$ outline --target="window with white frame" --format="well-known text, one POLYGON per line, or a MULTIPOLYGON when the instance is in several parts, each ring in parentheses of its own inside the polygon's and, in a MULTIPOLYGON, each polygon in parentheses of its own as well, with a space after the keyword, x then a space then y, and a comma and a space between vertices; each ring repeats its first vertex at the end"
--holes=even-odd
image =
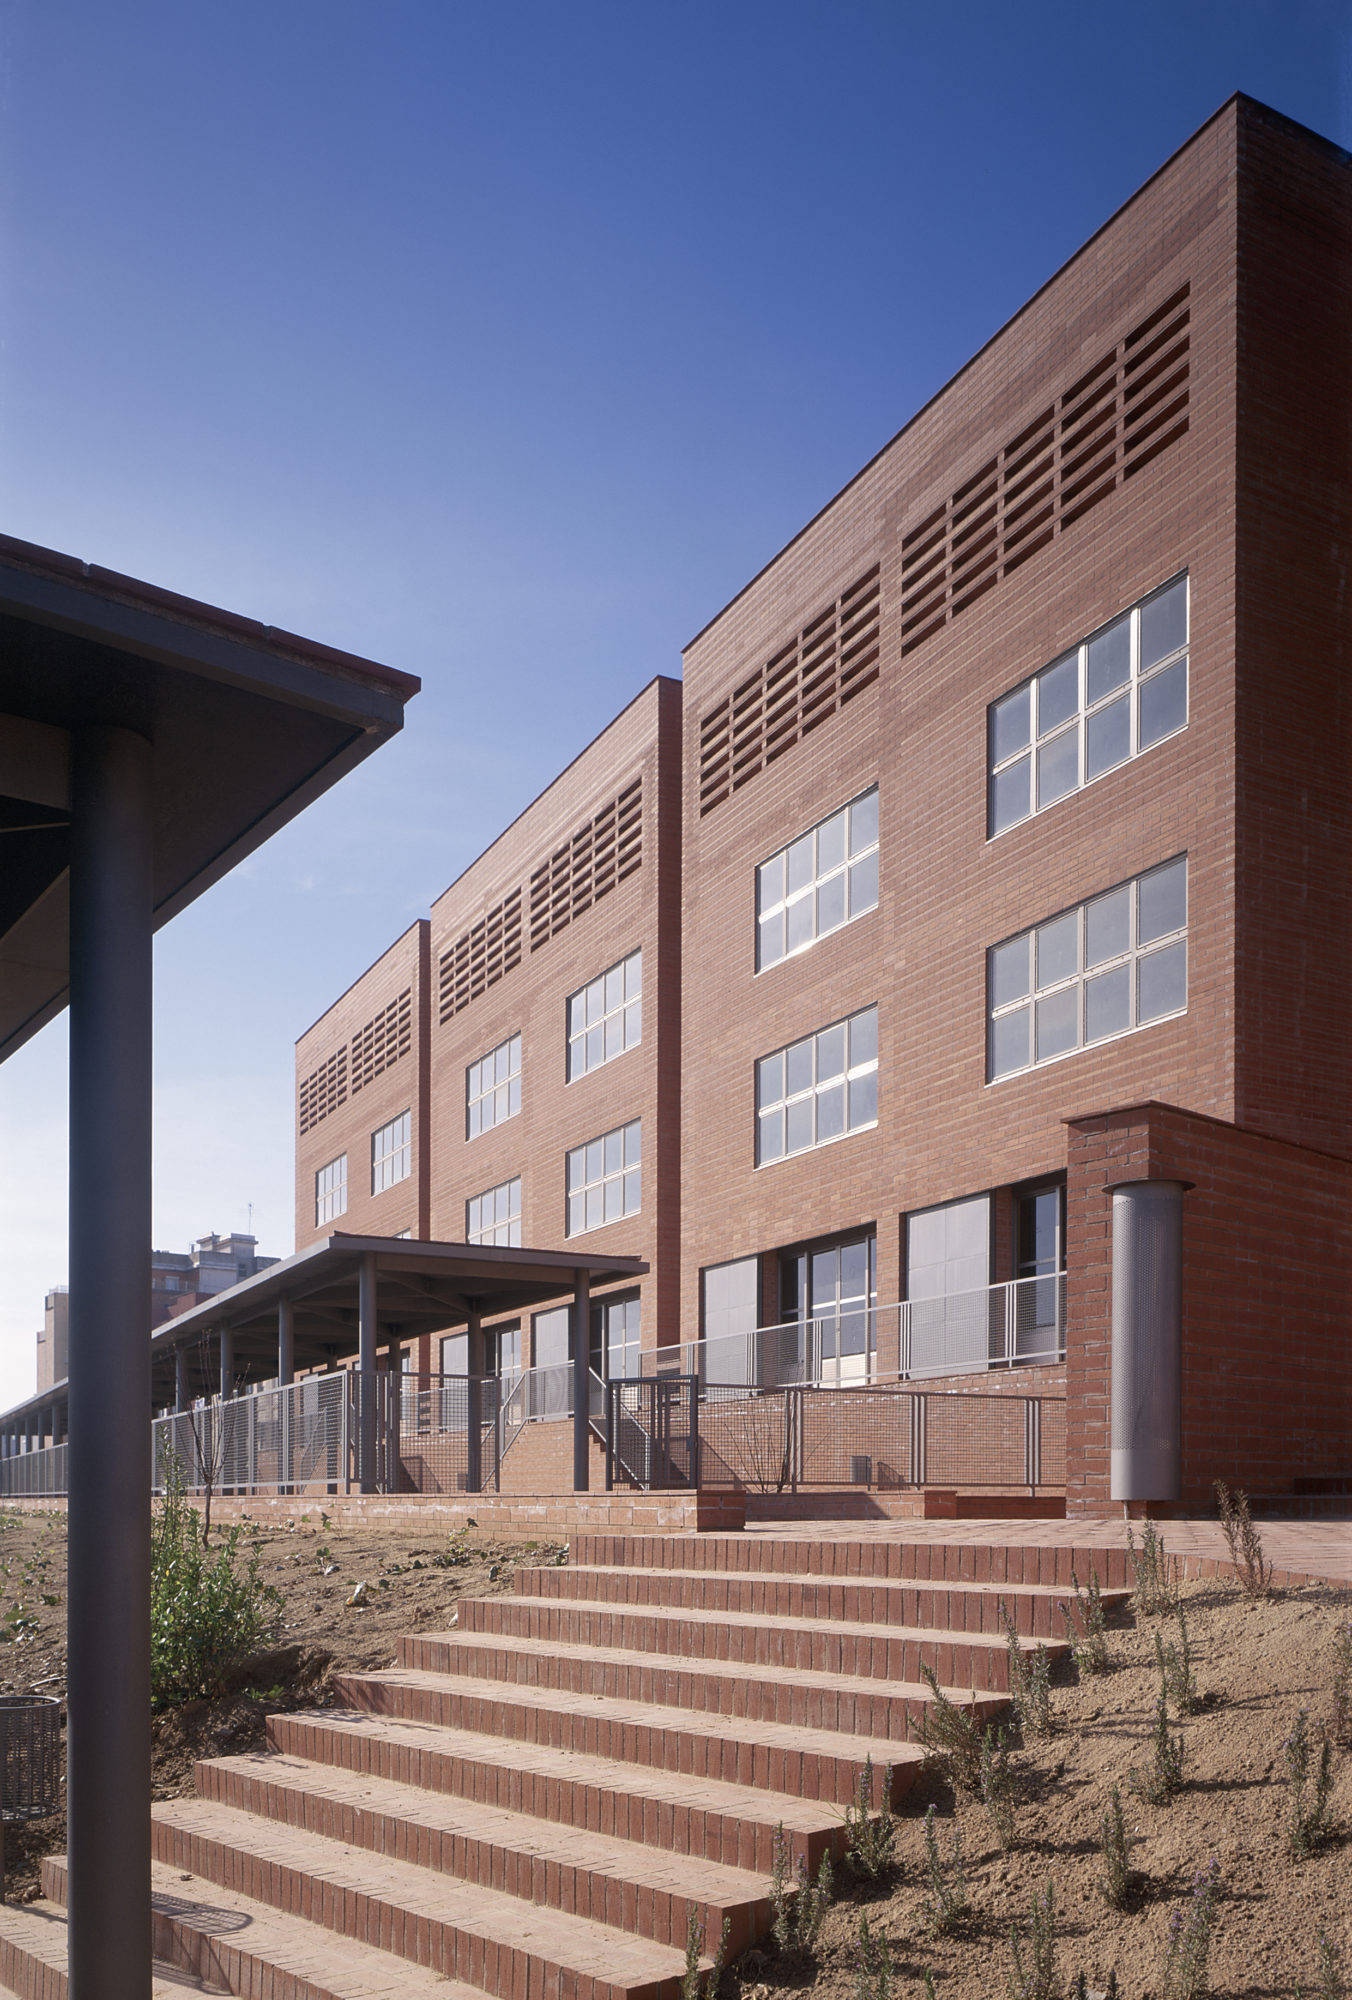
POLYGON ((994 1081, 1187 1010, 1187 866, 1184 855, 998 945, 988 952, 989 1080, 994 1081))
POLYGON ((642 1021, 642 949, 634 952, 568 998, 567 1078, 569 1082, 608 1062, 640 1042, 642 1021))
POLYGON ((772 856, 757 868, 757 971, 766 969, 877 906, 879 857, 878 792, 875 786, 772 856))
POLYGON ((989 832, 991 838, 1045 809, 1184 728, 1188 719, 1189 582, 1185 574, 1164 586, 991 705, 988 712, 989 832))
POLYGON ((319 1169, 315 1177, 316 1227, 321 1226, 345 1213, 347 1206, 347 1155, 343 1154, 319 1169))
POLYGON ((377 1195, 409 1177, 411 1170, 411 1113, 407 1110, 371 1134, 371 1164, 372 1194, 377 1195))
POLYGON ((759 1060, 756 1065, 757 1165, 763 1165, 828 1143, 877 1123, 878 1028, 876 1006, 872 1006, 759 1060))
POLYGON ((466 1204, 466 1241, 471 1244, 517 1247, 521 1246, 521 1180, 518 1176, 468 1200, 466 1204))
POLYGON ((638 1212, 641 1206, 641 1120, 634 1120, 567 1153, 567 1235, 571 1237, 638 1212))
POLYGON ((518 1032, 467 1068, 466 1076, 467 1137, 471 1139, 519 1113, 521 1104, 522 1038, 518 1032))

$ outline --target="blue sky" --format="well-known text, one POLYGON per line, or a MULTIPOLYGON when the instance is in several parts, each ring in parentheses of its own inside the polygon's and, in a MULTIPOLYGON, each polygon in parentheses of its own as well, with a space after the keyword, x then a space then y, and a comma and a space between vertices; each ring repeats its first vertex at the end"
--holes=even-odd
MULTIPOLYGON (((253 1224, 266 1250, 291 1248, 293 1039, 655 672, 679 672, 680 647, 1228 95, 1241 88, 1352 148, 1352 12, 1327 0, 929 6, 906 0, 686 0, 475 0, 0 0, 0 528, 422 674, 404 735, 171 926, 157 942, 156 1244, 253 1224)), ((43 1290, 65 1278, 65 1028, 57 1022, 0 1072, 0 1406, 29 1391, 43 1290)))

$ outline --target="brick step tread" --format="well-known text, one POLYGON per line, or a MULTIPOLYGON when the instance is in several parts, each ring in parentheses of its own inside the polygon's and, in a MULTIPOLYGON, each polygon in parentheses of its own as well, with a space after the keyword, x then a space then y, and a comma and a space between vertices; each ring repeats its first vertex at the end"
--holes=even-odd
POLYGON ((354 1710, 325 1710, 270 1717, 269 1737, 282 1750, 353 1771, 390 1769, 402 1783, 445 1795, 521 1799, 523 1809, 566 1826, 583 1824, 601 1831, 629 1829, 627 1837, 670 1852, 704 1852, 704 1842, 717 1847, 716 1860, 727 1847, 745 1858, 741 1865, 769 1864, 773 1829, 782 1824, 792 1853, 813 1860, 841 1829, 841 1813, 835 1804, 533 1742, 354 1710), (685 1825, 689 1846, 673 1846, 676 1822, 685 1825))
MULTIPOLYGON (((300 1829, 321 1816, 306 1810, 317 1801, 337 1810, 346 1824, 315 1829, 327 1835, 463 1878, 478 1880, 490 1869, 492 1885, 544 1904, 564 1893, 564 1907, 579 1908, 579 1901, 556 1883, 559 1876, 578 1871, 720 1910, 766 1902, 769 1880, 756 1873, 553 1822, 520 1812, 426 1791, 389 1779, 345 1771, 283 1753, 247 1753, 198 1764, 198 1790, 208 1796, 300 1829), (504 1855, 524 1857, 539 1865, 514 1883, 500 1865, 504 1855), (448 1841, 450 1852, 433 1861, 422 1831, 448 1841), (212 1776, 219 1774, 248 1797, 224 1799, 212 1776), (355 1830, 364 1818, 375 1841, 355 1830)), ((667 1939, 684 1947, 686 1915, 681 1911, 678 1937, 667 1939)))
MULTIPOLYGON (((610 1568, 602 1566, 572 1565, 518 1571, 516 1595, 536 1602, 587 1603, 638 1610, 665 1610, 670 1614, 743 1614, 742 1602, 749 1598, 783 1598, 782 1606, 751 1611, 747 1617, 828 1620, 835 1625, 852 1619, 892 1628, 913 1623, 890 1608, 908 1603, 946 1605, 951 1617, 943 1621, 948 1631, 981 1632, 1002 1638, 999 1604, 1006 1601, 1023 1637, 1031 1636, 1025 1621, 1044 1606, 1058 1622, 1061 1604, 1073 1605, 1073 1592, 1041 1584, 999 1584, 990 1582, 792 1575, 767 1571, 676 1571, 655 1567, 610 1568), (697 1592, 703 1603, 689 1607, 678 1599, 697 1592), (670 1591, 666 1603, 647 1592, 670 1591)), ((1105 1609, 1116 1610, 1128 1602, 1132 1593, 1126 1587, 1100 1591, 1105 1609)))
POLYGON ((330 1838, 259 1819, 256 1815, 208 1800, 182 1799, 155 1804, 151 1826, 176 1851, 155 1857, 217 1882, 241 1868, 250 1886, 241 1892, 281 1908, 280 1899, 308 1893, 326 1927, 349 1936, 360 1922, 412 1947, 396 1954, 416 1959, 418 1936, 432 1926, 453 1932, 499 1959, 499 1972, 486 1989, 498 1993, 520 1990, 515 1982, 505 1982, 504 1952, 569 1975, 601 1994, 650 1993, 683 1975, 684 1951, 558 1909, 539 1905, 330 1838))
POLYGON ((1070 1591, 1072 1568, 1085 1586, 1093 1567, 1103 1588, 1128 1586, 1132 1578, 1125 1548, 1019 1542, 1015 1523, 1008 1537, 994 1532, 983 1542, 873 1537, 854 1539, 816 1533, 810 1521, 797 1531, 751 1526, 739 1533, 663 1534, 589 1530, 573 1536, 571 1559, 587 1567, 626 1568, 635 1565, 670 1569, 674 1573, 740 1574, 750 1572, 860 1580, 964 1583, 983 1581, 1035 1584, 1048 1590, 1070 1591))

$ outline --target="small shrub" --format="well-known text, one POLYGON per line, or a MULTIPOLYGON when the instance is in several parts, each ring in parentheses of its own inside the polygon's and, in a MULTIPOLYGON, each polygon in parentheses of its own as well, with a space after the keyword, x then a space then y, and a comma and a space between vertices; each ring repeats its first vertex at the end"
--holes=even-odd
POLYGON ((1207 1969, 1209 1953, 1214 1933, 1219 1887, 1219 1863, 1213 1856, 1206 1869, 1196 1871, 1190 1902, 1173 1912, 1169 1924, 1162 1980, 1162 2000, 1202 2000, 1208 1992, 1207 1969))
MULTIPOLYGON (((1069 1990, 1069 2000, 1090 2000, 1091 1992, 1087 1976, 1082 1969, 1076 1976, 1069 1990)), ((1106 1988, 1102 1989, 1103 2000, 1120 2000, 1119 1986, 1115 1970, 1109 1972, 1106 1988)))
POLYGON ((257 1553, 242 1562, 239 1553, 242 1525, 231 1529, 213 1552, 205 1549, 199 1536, 196 1514, 186 1500, 182 1464, 176 1457, 165 1467, 163 1492, 153 1523, 151 1555, 151 1706, 158 1711, 195 1699, 212 1699, 222 1694, 232 1674, 271 1633, 280 1607, 279 1593, 262 1580, 257 1553))
POLYGON ((1113 1785, 1110 1800, 1102 1816, 1100 1828, 1100 1842, 1103 1860, 1103 1869, 1099 1879, 1099 1886, 1104 1898, 1113 1909, 1122 1910, 1128 1907, 1131 1894, 1130 1851, 1135 1839, 1127 1833, 1119 1788, 1113 1785))
POLYGON ((1136 1545, 1130 1523, 1128 1523, 1128 1552, 1135 1581, 1133 1604, 1139 1613, 1154 1615, 1172 1610, 1178 1601, 1179 1581, 1177 1560, 1170 1557, 1152 1522, 1147 1520, 1140 1547, 1136 1545))
POLYGON ((701 1974, 700 1963, 705 1943, 705 1927, 692 1904, 688 1915, 685 1966, 681 1987, 682 2000, 716 2000, 722 1978, 731 1926, 728 1918, 724 1917, 718 1949, 707 1974, 701 1974))
POLYGON ((1011 1924, 1009 1938, 1013 1967, 1009 1980, 1010 2000, 1059 2000, 1062 1992, 1056 1953, 1056 1915, 1054 1885, 1049 1879, 1045 1892, 1034 1895, 1027 1937, 1030 1961, 1025 1966, 1018 1928, 1011 1924))
POLYGON ((1308 1725, 1308 1710, 1301 1709, 1290 1734, 1282 1745, 1288 1789, 1288 1842, 1291 1853, 1296 1859, 1305 1859, 1328 1839, 1332 1830, 1327 1816, 1332 1783, 1332 1747, 1327 1737, 1322 1739, 1317 1760, 1308 1725))
POLYGON ((1007 1852, 1017 1845, 1015 1821, 1016 1779, 1009 1761, 1006 1731, 992 1726, 984 1731, 981 1739, 979 1792, 1002 1851, 1007 1852))
POLYGON ((1111 1664, 1106 1633, 1106 1616, 1096 1568, 1091 1566, 1087 1591, 1082 1589, 1074 1568, 1072 1574, 1078 1618, 1073 1620, 1068 1604, 1061 1604, 1067 1636, 1078 1671, 1082 1678, 1109 1672, 1111 1664))
POLYGON ((790 1864, 788 1845, 781 1822, 776 1831, 772 1846, 772 1872, 770 1890, 773 1934, 781 1952, 789 1956, 806 1956, 813 1950, 827 1909, 834 1895, 830 1854, 824 1854, 815 1881, 811 1877, 805 1858, 800 1857, 795 1869, 790 1864))
POLYGON ((1298 1984, 1295 1991, 1295 2000, 1346 2000, 1347 1988, 1337 1956, 1327 1936, 1321 1932, 1318 1941, 1319 1950, 1318 1985, 1307 1997, 1304 1985, 1298 1984))
POLYGON ((932 1701, 922 1715, 918 1732, 921 1743, 934 1761, 942 1767, 956 1788, 973 1794, 978 1792, 980 1780, 980 1735, 970 1716, 956 1707, 939 1685, 933 1667, 923 1662, 920 1671, 930 1690, 932 1701))
POLYGON ((855 1949, 855 2000, 891 2000, 895 1975, 889 1939, 884 1932, 871 1933, 866 1915, 861 1913, 855 1949))
POLYGON ((1132 1787, 1152 1804, 1163 1805, 1184 1786, 1183 1768, 1184 1760, 1182 1739, 1169 1737, 1167 1698, 1162 1691, 1157 1701, 1155 1724, 1151 1740, 1151 1761, 1145 1768, 1132 1773, 1132 1787))
POLYGON ((1222 1480, 1214 1483, 1221 1525, 1226 1540, 1230 1559, 1236 1570, 1244 1593, 1250 1600, 1264 1598, 1270 1593, 1273 1565, 1264 1558, 1259 1530, 1252 1520, 1249 1501, 1242 1489, 1230 1490, 1222 1480))
POLYGON ((1024 1652, 1014 1621, 1003 1599, 999 1603, 999 1614, 1006 1638, 1009 1661, 1011 1701, 1025 1737, 1044 1737, 1053 1733, 1055 1726, 1051 1703, 1050 1680, 1050 1657, 1044 1644, 1038 1644, 1031 1657, 1024 1652))
POLYGON ((970 1899, 963 1869, 960 1828, 954 1824, 951 1861, 945 1864, 940 1853, 935 1823, 935 1808, 932 1804, 926 1811, 924 1827, 925 1865, 931 1892, 923 1906, 932 1929, 941 1933, 950 1933, 960 1928, 970 1911, 970 1899))
POLYGON ((1157 1629, 1154 1635, 1156 1661, 1160 1674, 1162 1691, 1180 1716, 1193 1714, 1201 1704, 1193 1675, 1189 1636, 1183 1607, 1180 1603, 1174 1607, 1180 1634, 1179 1644, 1163 1641, 1157 1629))
POLYGON ((873 1814, 874 1768, 869 1757, 857 1779, 854 1797, 846 1808, 845 1821, 847 1863, 853 1872, 874 1882, 890 1878, 896 1866, 895 1844, 897 1824, 890 1805, 893 1783, 893 1768, 889 1765, 883 1770, 881 1808, 873 1814))
POLYGON ((1342 1747, 1352 1747, 1352 1620, 1345 1620, 1339 1627, 1334 1640, 1335 1661, 1332 1688, 1332 1709, 1330 1731, 1333 1739, 1342 1747))

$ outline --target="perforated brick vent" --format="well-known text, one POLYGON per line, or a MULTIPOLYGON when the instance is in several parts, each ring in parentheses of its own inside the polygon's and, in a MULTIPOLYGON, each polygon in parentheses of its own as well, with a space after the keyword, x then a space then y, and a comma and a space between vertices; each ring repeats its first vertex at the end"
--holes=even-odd
POLYGON ((1072 525, 1189 430, 1189 285, 1185 285, 1072 384, 947 501, 903 536, 901 558, 901 653, 907 655, 1072 525))
POLYGON ((531 872, 530 885, 530 944, 535 952, 642 865, 642 780, 639 776, 574 832, 544 863, 531 872))
POLYGON ((354 1095, 409 1052, 411 1048, 411 988, 401 994, 362 1028, 352 1039, 350 1047, 350 1088, 354 1095))
POLYGON ((876 564, 802 629, 795 639, 751 674, 702 717, 700 748, 700 813, 707 814, 879 677, 880 571, 876 564))
POLYGON ((348 1093, 348 1051, 345 1045, 304 1079, 299 1088, 299 1131, 303 1135, 346 1101, 348 1093))
POLYGON ((522 961, 522 892, 518 887, 502 900, 441 955, 439 962, 439 1022, 444 1024, 504 977, 522 961))

